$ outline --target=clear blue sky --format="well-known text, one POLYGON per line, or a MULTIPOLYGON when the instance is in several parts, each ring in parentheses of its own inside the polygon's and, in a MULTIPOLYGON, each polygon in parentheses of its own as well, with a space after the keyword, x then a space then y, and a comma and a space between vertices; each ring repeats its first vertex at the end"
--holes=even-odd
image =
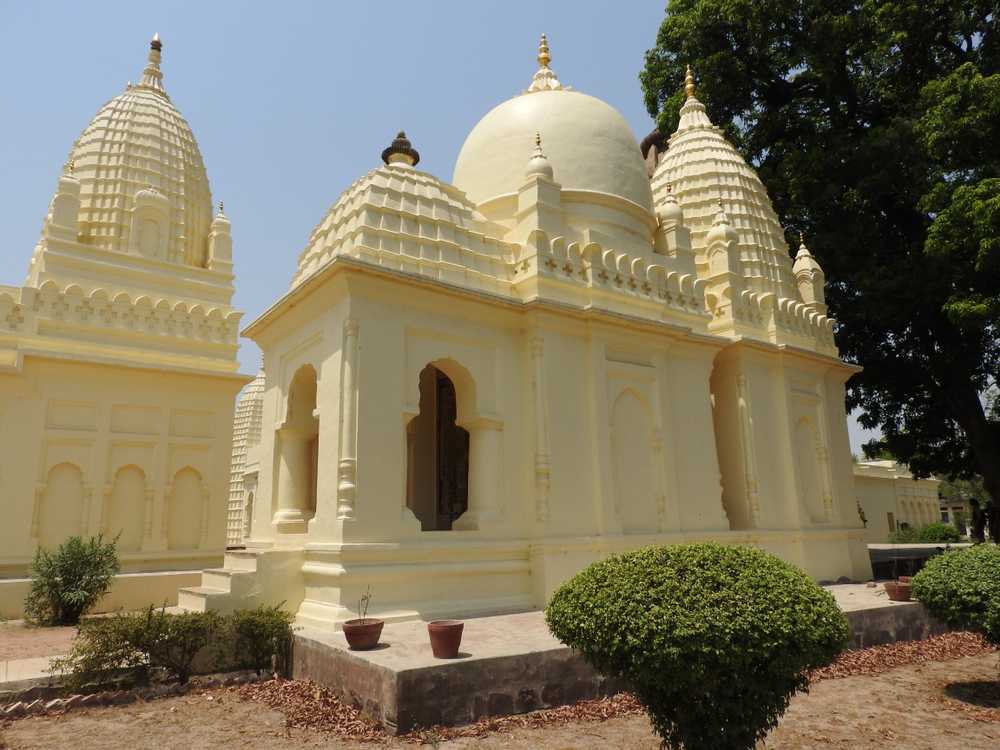
MULTIPOLYGON (((90 3, 0 1, 0 221, 5 239, 0 283, 21 283, 67 150, 101 105, 141 75, 152 33, 162 36, 165 88, 193 128, 206 162, 214 200, 223 199, 233 226, 237 280, 235 304, 251 321, 286 289, 309 233, 344 187, 379 163, 380 151, 404 128, 421 154, 421 168, 449 180, 459 150, 470 128, 492 107, 527 87, 534 69, 538 34, 548 33, 554 68, 563 83, 607 101, 626 117, 639 140, 652 128, 637 77, 663 15, 665 2, 484 1, 235 3, 231 2, 90 3)), ((254 344, 244 341, 239 354, 244 371, 254 372, 259 358, 254 344)), ((858 428, 852 424, 852 446, 858 450, 858 428)))

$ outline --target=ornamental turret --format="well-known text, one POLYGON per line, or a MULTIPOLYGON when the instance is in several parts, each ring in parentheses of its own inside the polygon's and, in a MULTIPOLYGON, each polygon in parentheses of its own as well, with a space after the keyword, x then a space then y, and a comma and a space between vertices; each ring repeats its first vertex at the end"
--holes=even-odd
POLYGON ((224 204, 220 201, 218 207, 218 211, 211 225, 209 239, 209 260, 208 267, 213 270, 224 272, 228 274, 232 272, 232 248, 231 225, 230 221, 224 213, 224 204))
POLYGON ((793 270, 800 297, 803 302, 818 312, 825 315, 827 311, 827 306, 825 302, 825 274, 815 258, 808 249, 803 238, 800 234, 800 245, 794 261, 793 270))

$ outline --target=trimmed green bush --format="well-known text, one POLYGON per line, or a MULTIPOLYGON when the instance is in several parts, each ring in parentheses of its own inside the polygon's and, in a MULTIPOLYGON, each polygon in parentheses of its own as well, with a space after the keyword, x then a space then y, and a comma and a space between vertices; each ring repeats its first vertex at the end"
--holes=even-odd
POLYGON ((274 667, 278 673, 284 673, 288 665, 293 632, 291 626, 295 616, 278 606, 261 606, 255 609, 238 610, 226 618, 220 643, 223 649, 219 658, 241 669, 253 669, 259 672, 274 667))
POLYGON ((961 536, 957 528, 952 525, 938 522, 929 524, 920 528, 918 536, 919 542, 924 543, 953 543, 961 541, 961 536))
POLYGON ((924 567, 912 580, 912 594, 935 617, 954 628, 979 632, 992 644, 1000 646, 1000 546, 992 544, 980 544, 972 547, 949 551, 928 560, 924 567))
POLYGON ((644 548, 593 564, 557 589, 546 609, 546 620, 555 637, 579 651, 600 673, 624 680, 647 710, 656 731, 670 748, 749 750, 774 727, 795 692, 808 688, 808 670, 828 664, 847 643, 850 627, 831 594, 819 587, 804 572, 761 550, 712 544, 694 544, 644 548))
POLYGON ((89 684, 104 684, 115 682, 130 684, 145 684, 149 677, 149 657, 135 646, 140 640, 146 612, 135 613, 117 613, 109 617, 93 618, 82 622, 68 654, 51 661, 50 672, 61 673, 67 686, 72 689, 79 689, 89 684))
POLYGON ((119 569, 115 540, 107 542, 99 535, 86 541, 77 536, 70 537, 54 551, 37 548, 30 569, 31 587, 24 604, 25 619, 35 625, 75 625, 86 612, 90 610, 109 589, 119 569))

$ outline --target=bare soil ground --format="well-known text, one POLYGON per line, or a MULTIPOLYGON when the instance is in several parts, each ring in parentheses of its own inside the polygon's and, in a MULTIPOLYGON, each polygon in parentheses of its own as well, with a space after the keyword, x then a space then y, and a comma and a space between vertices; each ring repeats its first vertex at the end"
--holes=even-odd
POLYGON ((21 621, 0 622, 0 661, 58 655, 67 653, 77 631, 77 627, 28 627, 21 621))
MULTIPOLYGON (((880 674, 827 679, 814 685, 809 695, 797 695, 779 726, 768 739, 766 747, 793 750, 820 748, 904 748, 908 750, 995 750, 1000 744, 1000 697, 995 686, 998 679, 998 655, 993 653, 946 661, 931 661, 895 668, 880 674)), ((371 742, 348 741, 321 730, 287 727, 285 715, 260 703, 242 700, 235 689, 220 689, 142 704, 79 710, 64 715, 27 718, 0 725, 0 747, 15 750, 71 747, 75 750, 135 750, 139 748, 179 748, 201 750, 220 747, 295 750, 318 747, 351 750, 412 747, 413 738, 385 738, 371 742)), ((600 721, 581 721, 538 728, 512 728, 482 736, 444 740, 433 744, 441 748, 478 748, 501 750, 600 748, 658 749, 659 745, 644 715, 627 715, 600 721)))

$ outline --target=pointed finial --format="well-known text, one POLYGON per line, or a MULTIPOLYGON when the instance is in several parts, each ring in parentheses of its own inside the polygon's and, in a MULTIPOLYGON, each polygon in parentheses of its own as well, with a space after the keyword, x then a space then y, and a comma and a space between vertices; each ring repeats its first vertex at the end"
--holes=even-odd
POLYGON ((73 176, 75 171, 75 161, 71 158, 67 164, 67 173, 71 176, 73 176))
POLYGON ((146 66, 137 87, 152 90, 166 96, 162 81, 163 77, 160 68, 162 43, 157 32, 151 40, 146 66))
POLYGON ((543 32, 540 38, 537 57, 539 68, 534 74, 531 84, 525 93, 554 90, 569 89, 561 84, 556 75, 550 68, 551 58, 547 38, 543 32))
POLYGON ((220 200, 218 206, 218 212, 220 215, 224 214, 224 204, 222 200, 220 200))
POLYGON ((536 149, 539 153, 541 150, 541 143, 540 132, 536 131, 535 138, 536 149))
POLYGON ((154 33, 154 34, 150 43, 150 47, 152 50, 161 51, 162 49, 162 43, 159 36, 158 32, 154 33))
POLYGON ((693 73, 690 65, 687 65, 685 79, 685 90, 687 98, 693 98, 695 95, 695 83, 693 73))
POLYGON ((546 34, 542 32, 538 48, 537 61, 541 67, 548 67, 551 61, 551 57, 548 45, 546 34))

